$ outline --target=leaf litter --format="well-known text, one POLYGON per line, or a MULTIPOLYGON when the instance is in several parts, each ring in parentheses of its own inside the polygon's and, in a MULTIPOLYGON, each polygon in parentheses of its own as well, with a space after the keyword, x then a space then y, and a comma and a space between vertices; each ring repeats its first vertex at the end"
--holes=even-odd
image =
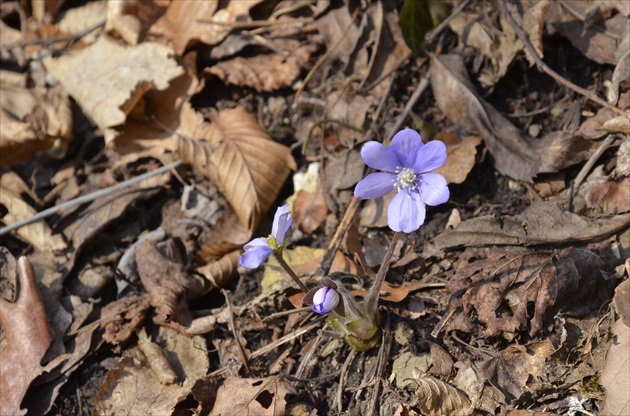
POLYGON ((630 198, 628 191, 628 10, 625 2, 502 2, 497 9, 479 2, 278 2, 257 1, 44 3, 9 2, 0 8, 0 57, 9 64, 1 71, 0 220, 2 228, 0 378, 3 412, 42 414, 181 414, 190 408, 199 414, 325 414, 344 411, 371 414, 469 415, 626 414, 628 407, 627 353, 630 198), (386 227, 390 195, 360 205, 353 199, 353 187, 366 175, 359 151, 366 141, 386 142, 405 125, 421 130, 423 141, 444 141, 449 157, 440 172, 450 184, 451 202, 429 210, 425 225, 396 244, 392 266, 381 288, 383 337, 377 349, 354 354, 302 305, 302 296, 273 259, 254 272, 237 266, 243 244, 271 230, 271 213, 293 193, 295 229, 284 255, 303 281, 314 287, 325 274, 342 280, 354 296, 365 297, 392 235, 386 227), (121 183, 176 160, 184 162, 146 181, 82 204, 76 198, 121 183), (8 227, 63 202, 71 205, 9 233, 8 227), (584 86, 605 99, 596 102, 576 85, 584 86), (537 58, 560 74, 552 79, 538 71, 548 73, 537 58))

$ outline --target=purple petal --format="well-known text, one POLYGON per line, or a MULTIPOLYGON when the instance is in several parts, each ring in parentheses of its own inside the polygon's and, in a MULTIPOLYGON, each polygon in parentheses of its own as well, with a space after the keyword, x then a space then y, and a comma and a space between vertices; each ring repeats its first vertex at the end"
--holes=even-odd
MULTIPOLYGON (((402 167, 412 168, 413 169, 417 163, 417 160, 421 157, 423 145, 421 137, 416 131, 406 128, 395 135, 392 140, 390 147, 394 150, 400 161, 402 167)), ((416 172, 417 173, 423 173, 421 172, 416 172)))
POLYGON ((381 172, 377 172, 368 175, 356 185, 354 193, 355 197, 362 199, 372 199, 381 197, 390 192, 394 189, 394 184, 396 179, 396 175, 389 173, 381 172))
POLYGON ((361 150, 361 155, 364 161, 369 167, 387 172, 395 172, 396 167, 402 165, 393 149, 375 141, 370 141, 365 143, 361 150))
POLYGON ((248 243, 243 247, 245 251, 239 258, 239 264, 246 268, 257 268, 270 256, 273 251, 268 245, 267 240, 261 237, 262 238, 257 238, 248 243))
POLYGON ((421 173, 430 172, 442 166, 445 162, 447 158, 447 153, 445 144, 439 140, 434 140, 423 146, 416 161, 414 162, 413 167, 414 172, 419 174, 421 173))
POLYGON ((417 192, 411 192, 403 190, 396 194, 390 202, 388 209, 388 224, 391 229, 395 231, 400 231, 408 233, 418 230, 424 222, 426 213, 425 204, 421 201, 417 192))
POLYGON ((450 194, 446 179, 441 175, 436 173, 427 173, 420 176, 418 181, 420 194, 420 199, 425 203, 432 206, 438 205, 446 202, 449 200, 450 194))
POLYGON ((285 235, 292 223, 291 213, 289 209, 290 204, 286 204, 278 208, 274 216, 274 219, 272 227, 272 234, 276 239, 279 248, 283 245, 285 235))

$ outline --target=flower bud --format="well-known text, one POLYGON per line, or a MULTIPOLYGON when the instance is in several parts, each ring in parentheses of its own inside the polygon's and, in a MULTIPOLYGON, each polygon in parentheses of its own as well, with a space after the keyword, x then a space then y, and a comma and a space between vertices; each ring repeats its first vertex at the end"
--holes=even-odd
POLYGON ((312 308, 314 312, 324 315, 329 313, 333 311, 338 305, 340 300, 340 296, 335 289, 328 287, 323 287, 316 291, 312 300, 313 304, 312 308))

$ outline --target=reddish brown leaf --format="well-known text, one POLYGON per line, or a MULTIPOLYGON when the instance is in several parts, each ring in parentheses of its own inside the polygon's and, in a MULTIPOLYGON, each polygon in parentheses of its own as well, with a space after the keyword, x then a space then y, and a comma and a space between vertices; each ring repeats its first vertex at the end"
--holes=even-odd
POLYGON ((23 398, 32 380, 42 372, 40 361, 44 356, 52 340, 52 336, 47 323, 47 317, 31 264, 26 257, 20 257, 17 266, 20 288, 19 298, 13 303, 0 298, 0 322, 6 334, 7 344, 0 354, 0 415, 24 414, 20 407, 23 398))

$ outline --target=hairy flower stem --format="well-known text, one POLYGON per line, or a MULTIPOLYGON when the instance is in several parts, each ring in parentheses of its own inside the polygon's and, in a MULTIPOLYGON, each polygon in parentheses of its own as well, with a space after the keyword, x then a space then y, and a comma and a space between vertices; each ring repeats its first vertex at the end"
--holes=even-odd
POLYGON ((388 271, 393 253, 399 239, 401 232, 395 232, 391 240, 391 241, 375 279, 364 300, 368 314, 371 316, 375 316, 378 306, 379 295, 381 286, 384 281, 388 271))
POLYGON ((274 252, 273 255, 280 265, 301 289, 305 293, 307 293, 309 289, 307 287, 298 277, 288 264, 283 260, 282 254, 274 252))

